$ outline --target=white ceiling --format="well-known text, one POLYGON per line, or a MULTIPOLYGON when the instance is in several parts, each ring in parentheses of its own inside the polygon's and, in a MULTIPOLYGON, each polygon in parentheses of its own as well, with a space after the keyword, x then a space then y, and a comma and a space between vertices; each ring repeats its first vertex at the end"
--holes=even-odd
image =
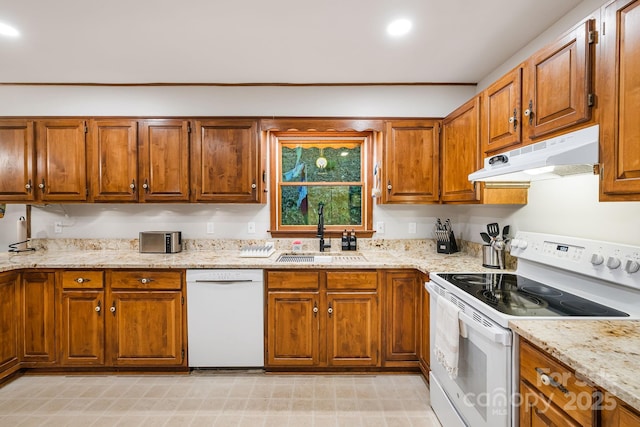
POLYGON ((0 21, 16 26, 22 35, 17 39, 0 38, 0 82, 133 83, 345 83, 450 82, 476 83, 579 3, 581 0, 182 0, 0 0, 0 21), (414 30, 402 39, 390 39, 384 30, 388 22, 397 17, 411 18, 414 30))

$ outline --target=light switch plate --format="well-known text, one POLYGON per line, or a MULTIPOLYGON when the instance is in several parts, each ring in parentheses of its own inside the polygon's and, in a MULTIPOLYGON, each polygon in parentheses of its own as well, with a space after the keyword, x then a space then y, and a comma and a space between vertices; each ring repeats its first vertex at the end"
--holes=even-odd
POLYGON ((255 222, 248 222, 247 229, 247 233, 250 234, 255 234, 256 230, 256 226, 255 222))
POLYGON ((385 232, 385 225, 383 221, 378 221, 376 224, 376 232, 379 234, 384 234, 385 232))
POLYGON ((411 234, 416 234, 417 232, 417 226, 416 222, 412 222, 408 223, 408 233, 411 234))
POLYGON ((214 234, 215 227, 213 222, 207 222, 206 226, 206 230, 207 234, 214 234))

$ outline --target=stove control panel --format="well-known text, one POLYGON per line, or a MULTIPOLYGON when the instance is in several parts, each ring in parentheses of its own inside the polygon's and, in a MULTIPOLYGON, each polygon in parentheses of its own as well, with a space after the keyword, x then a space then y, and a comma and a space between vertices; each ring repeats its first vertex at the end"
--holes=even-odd
POLYGON ((510 254, 513 256, 600 279, 616 283, 621 285, 640 289, 640 246, 625 245, 609 242, 530 232, 518 232, 511 244, 510 254))

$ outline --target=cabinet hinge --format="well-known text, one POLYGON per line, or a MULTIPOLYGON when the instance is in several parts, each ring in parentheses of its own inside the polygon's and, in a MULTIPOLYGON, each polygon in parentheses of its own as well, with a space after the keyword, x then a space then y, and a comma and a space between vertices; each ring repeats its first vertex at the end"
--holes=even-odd
POLYGON ((184 362, 185 355, 185 353, 184 349, 181 349, 181 357, 184 362))
POLYGON ((184 297, 181 297, 181 305, 184 305, 184 297))
POLYGON ((187 132, 190 133, 191 133, 191 128, 190 124, 187 124, 187 132))
POLYGON ((588 32, 588 42, 589 44, 593 44, 595 42, 596 38, 596 31, 592 30, 588 32))
POLYGON ((587 102, 588 106, 593 106, 595 102, 595 95, 593 93, 589 93, 587 96, 587 102))
POLYGON ((88 127, 85 121, 84 124, 84 132, 85 134, 88 133, 88 127))

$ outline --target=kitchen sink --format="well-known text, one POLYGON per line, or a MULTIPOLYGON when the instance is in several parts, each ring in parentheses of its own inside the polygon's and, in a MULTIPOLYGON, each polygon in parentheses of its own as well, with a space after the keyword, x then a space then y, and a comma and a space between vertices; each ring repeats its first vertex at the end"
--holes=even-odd
POLYGON ((357 262, 366 261, 366 259, 361 253, 345 254, 331 254, 331 255, 320 253, 283 253, 275 261, 279 263, 310 263, 315 264, 322 263, 345 262, 357 262))

